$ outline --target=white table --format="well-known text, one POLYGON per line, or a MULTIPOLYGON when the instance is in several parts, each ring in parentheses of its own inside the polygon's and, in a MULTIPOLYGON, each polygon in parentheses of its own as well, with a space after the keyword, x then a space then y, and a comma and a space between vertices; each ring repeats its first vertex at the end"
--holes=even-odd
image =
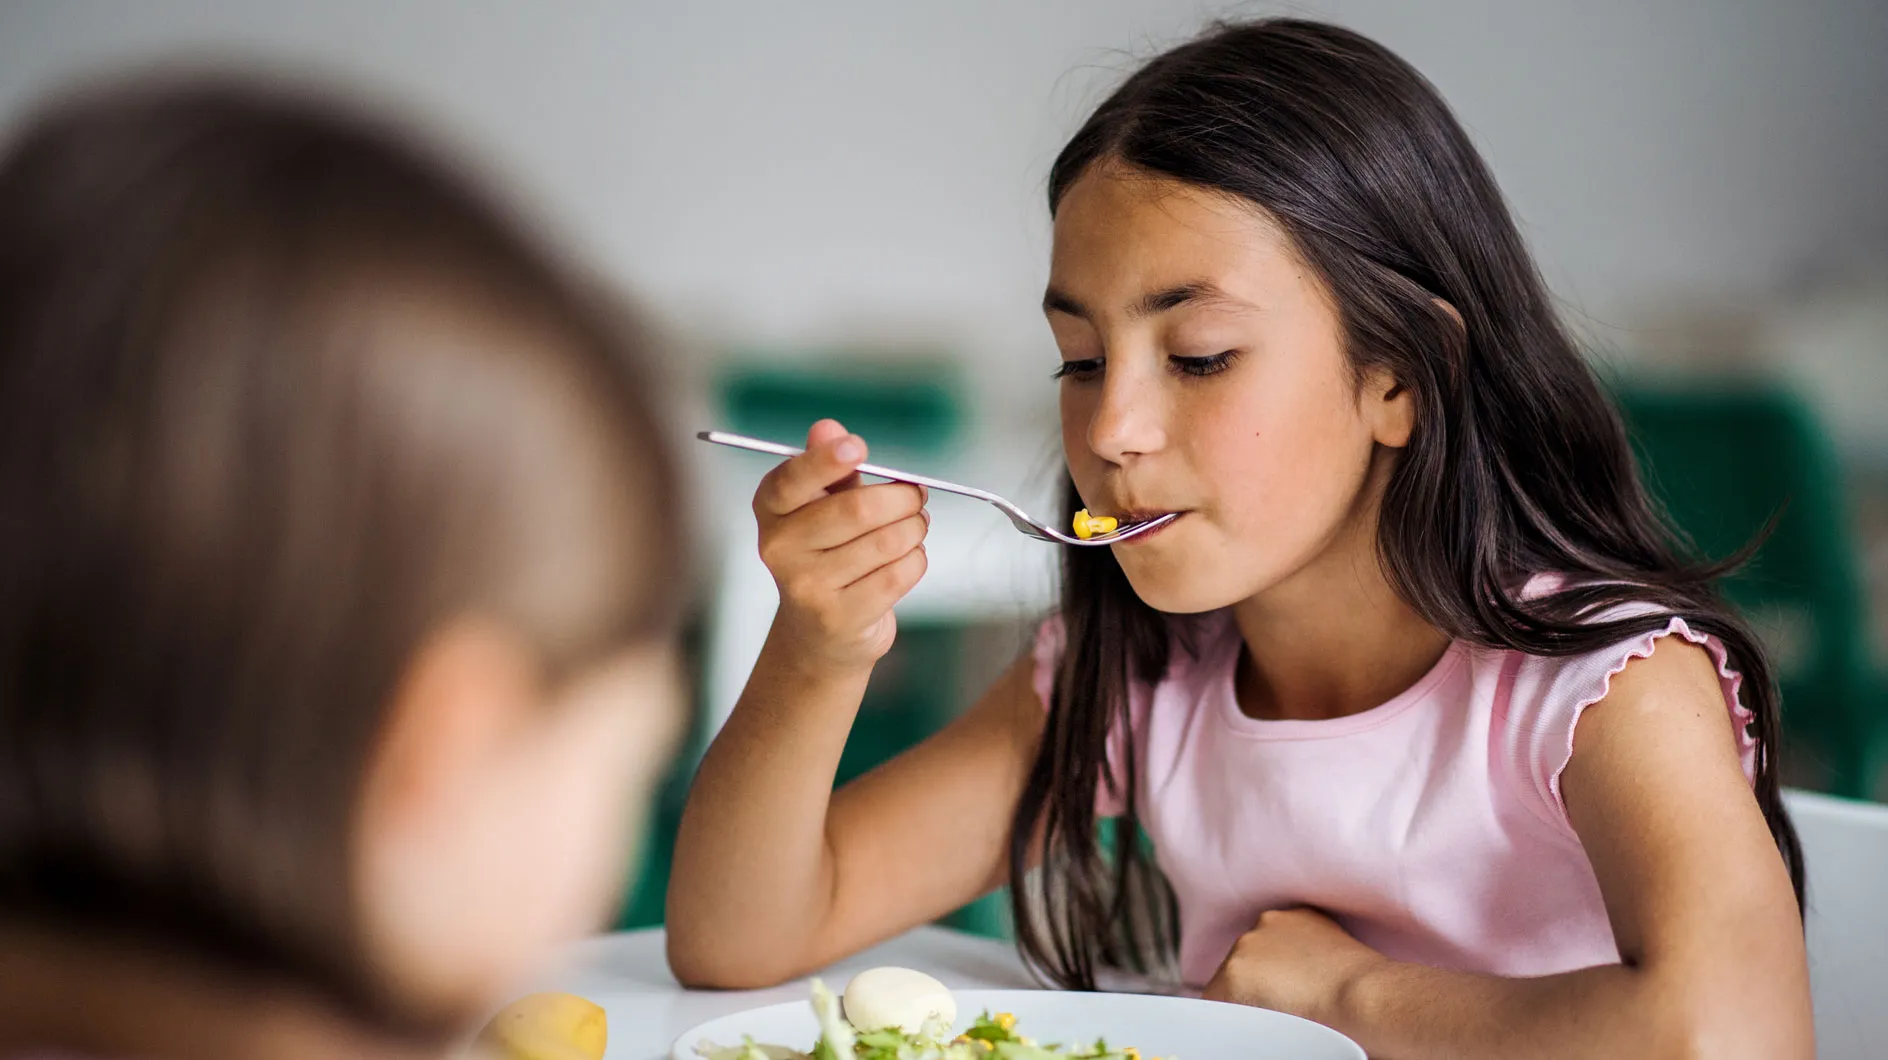
MULTIPOLYGON (((603 1005, 609 1016, 609 1042, 605 1060, 664 1060, 675 1038, 700 1023, 753 1007, 808 999, 808 980, 753 992, 703 992, 683 990, 667 971, 663 933, 658 929, 598 937, 575 947, 569 966, 539 987, 578 994, 603 1005)), ((823 971, 820 976, 838 990, 856 972, 886 964, 924 969, 953 989, 1011 989, 1036 987, 1011 945, 939 928, 926 926, 823 971)))

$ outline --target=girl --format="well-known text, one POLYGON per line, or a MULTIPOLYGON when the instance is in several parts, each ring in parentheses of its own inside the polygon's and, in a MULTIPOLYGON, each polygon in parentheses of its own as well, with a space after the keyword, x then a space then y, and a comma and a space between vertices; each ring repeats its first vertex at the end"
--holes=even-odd
POLYGON ((70 99, 28 124, 0 163, 0 1055, 270 1060, 436 1056, 555 944, 595 925, 619 890, 634 822, 676 727, 669 626, 680 533, 643 510, 671 511, 675 485, 637 364, 648 352, 510 221, 441 165, 374 127, 291 95, 222 83, 138 84, 70 99))
POLYGON ((1181 512, 1165 529, 1112 548, 1066 551, 1061 612, 1043 626, 1035 648, 967 714, 919 748, 837 793, 829 783, 869 671, 895 632, 890 607, 923 573, 924 497, 910 486, 855 484, 865 443, 828 421, 759 487, 754 506, 782 603, 752 681, 703 765, 682 829, 670 899, 671 965, 690 984, 761 985, 814 969, 1010 882, 1022 953, 1060 986, 1091 989, 1100 965, 1176 969, 1208 997, 1281 1009, 1331 1024, 1382 1057, 1811 1057, 1798 850, 1777 797, 1777 703, 1759 647, 1711 588, 1716 569, 1683 557, 1637 482, 1619 421, 1561 326, 1485 166, 1430 84, 1382 46, 1332 26, 1282 19, 1218 28, 1148 63, 1097 109, 1052 167, 1053 254, 1044 306, 1057 344, 1068 507, 1129 519, 1181 512), (1157 873, 1133 840, 1101 856, 1099 817, 1151 837, 1157 873))

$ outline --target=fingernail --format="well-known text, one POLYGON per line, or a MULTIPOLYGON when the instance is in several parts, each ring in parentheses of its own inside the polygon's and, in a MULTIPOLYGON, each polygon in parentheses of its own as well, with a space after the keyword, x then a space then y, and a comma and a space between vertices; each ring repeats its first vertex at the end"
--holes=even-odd
POLYGON ((932 520, 928 508, 921 508, 920 513, 919 512, 928 528, 932 520))
POLYGON ((856 439, 848 438, 839 443, 835 450, 835 456, 842 462, 852 462, 862 459, 863 455, 862 447, 856 439))

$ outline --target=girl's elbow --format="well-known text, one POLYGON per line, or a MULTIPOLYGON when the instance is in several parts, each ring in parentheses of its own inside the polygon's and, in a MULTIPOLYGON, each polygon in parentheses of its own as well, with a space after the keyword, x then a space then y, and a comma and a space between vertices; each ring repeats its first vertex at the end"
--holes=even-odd
POLYGON ((774 960, 730 940, 721 940, 705 937, 703 932, 689 930, 686 926, 671 923, 665 938, 667 960, 671 974, 681 986, 689 989, 712 990, 756 990, 780 985, 795 977, 796 970, 786 962, 774 960))
POLYGON ((1660 1010, 1653 1015, 1659 1046, 1652 1054, 1670 1060, 1815 1060, 1814 1033, 1806 1003, 1799 1014, 1796 1006, 1776 997, 1753 996, 1751 991, 1736 989, 1719 981, 1715 985, 1701 984, 1684 990, 1656 992, 1660 1010))
POLYGON ((1815 1060, 1814 1030, 1811 1025, 1780 1027, 1775 1026, 1752 1028, 1749 1019, 1706 1027, 1693 1024, 1686 1036, 1682 1050, 1676 1054, 1682 1060, 1717 1060, 1723 1058, 1757 1060, 1815 1060))
POLYGON ((1708 1026, 1694 1021, 1684 1025, 1677 1034, 1666 1036, 1667 1047, 1657 1054, 1670 1060, 1814 1060, 1813 1032, 1806 1030, 1799 1035, 1751 1033, 1747 1021, 1708 1026))

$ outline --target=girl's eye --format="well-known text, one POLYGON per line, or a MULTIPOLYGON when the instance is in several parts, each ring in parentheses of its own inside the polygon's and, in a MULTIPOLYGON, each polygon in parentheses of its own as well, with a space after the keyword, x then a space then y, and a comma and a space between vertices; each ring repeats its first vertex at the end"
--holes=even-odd
POLYGON ((1100 373, 1103 363, 1101 358, 1091 358, 1091 359, 1064 361, 1053 374, 1052 378, 1059 380, 1067 378, 1079 381, 1091 379, 1100 373))
POLYGON ((1194 357, 1170 356, 1168 360, 1171 369, 1179 374, 1197 377, 1211 376, 1225 370, 1236 356, 1238 351, 1229 350, 1208 356, 1194 357))

